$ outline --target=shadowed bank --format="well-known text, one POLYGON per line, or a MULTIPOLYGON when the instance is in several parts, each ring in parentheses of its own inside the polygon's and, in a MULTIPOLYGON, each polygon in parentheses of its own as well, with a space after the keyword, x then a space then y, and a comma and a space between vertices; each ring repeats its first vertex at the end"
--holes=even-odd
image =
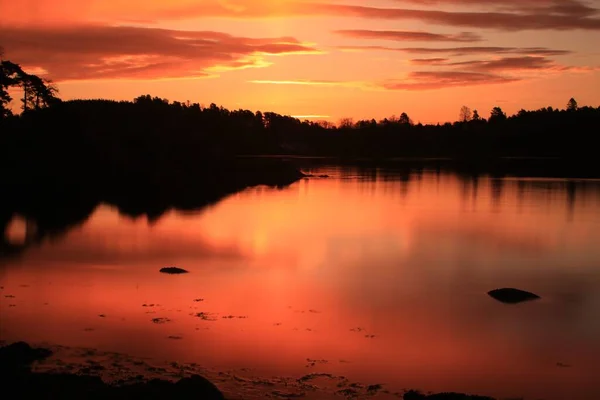
POLYGON ((27 343, 20 342, 0 348, 0 377, 3 383, 2 388, 5 393, 11 393, 15 398, 48 399, 52 398, 71 399, 159 399, 163 398, 184 399, 223 400, 224 396, 214 385, 207 380, 197 375, 181 379, 175 383, 163 380, 155 379, 142 383, 119 386, 112 386, 105 383, 98 377, 72 374, 66 374, 36 373, 31 371, 30 364, 51 355, 51 351, 39 348, 33 349, 27 343))
MULTIPOLYGON (((182 378, 175 382, 161 379, 147 379, 142 376, 138 376, 135 383, 118 382, 113 384, 107 384, 98 376, 71 373, 45 372, 34 372, 31 365, 52 356, 52 351, 44 348, 34 348, 23 342, 17 342, 0 348, 0 379, 4 393, 11 393, 15 399, 58 399, 165 399, 181 399, 224 400, 225 396, 213 383, 197 374, 182 378)), ((405 400, 495 400, 490 397, 468 395, 459 393, 443 393, 427 395, 415 390, 409 390, 403 394, 397 393, 396 396, 405 400)), ((309 394, 295 395, 276 392, 279 398, 314 398, 309 394)), ((367 397, 372 397, 382 390, 381 385, 372 385, 367 388, 367 397)), ((358 392, 348 389, 341 396, 348 398, 357 398, 358 392)), ((314 374, 301 377, 298 382, 307 381, 320 374, 314 374)), ((318 393, 313 397, 318 398, 318 393)))

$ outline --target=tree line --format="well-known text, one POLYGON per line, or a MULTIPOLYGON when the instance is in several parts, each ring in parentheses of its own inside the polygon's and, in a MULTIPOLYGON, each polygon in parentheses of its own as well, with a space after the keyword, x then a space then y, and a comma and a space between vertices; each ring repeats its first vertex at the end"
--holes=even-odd
MULTIPOLYGON (((413 121, 406 112, 402 112, 399 117, 394 116, 377 121, 375 119, 367 120, 360 120, 356 122, 351 118, 341 118, 337 125, 327 121, 318 121, 317 123, 323 127, 329 129, 346 129, 353 128, 358 129, 380 125, 396 124, 402 126, 415 125, 413 121)), ((469 106, 461 106, 456 123, 479 122, 497 122, 505 120, 508 118, 507 114, 498 106, 492 108, 488 119, 481 117, 477 109, 472 110, 469 106)), ((573 97, 567 102, 566 111, 576 111, 578 108, 578 103, 573 97)), ((556 110, 550 106, 541 110, 552 112, 556 110)), ((528 112, 522 109, 517 115, 518 116, 528 112)), ((446 122, 446 126, 452 123, 446 122)), ((416 125, 423 126, 420 123, 416 125)), ((437 126, 441 126, 438 122, 437 126)))
POLYGON ((132 101, 88 100, 59 101, 53 84, 34 75, 25 73, 20 66, 9 61, 1 61, 0 78, 3 134, 0 141, 4 149, 17 149, 25 143, 32 148, 51 148, 59 143, 87 156, 81 162, 90 162, 90 153, 103 156, 101 160, 133 165, 132 160, 159 165, 172 157, 188 159, 242 155, 283 154, 312 156, 359 157, 378 158, 397 157, 568 157, 595 156, 595 136, 600 130, 600 107, 579 106, 572 97, 563 109, 548 107, 530 111, 522 110, 509 117, 500 107, 494 107, 486 120, 478 111, 465 106, 461 107, 456 123, 416 125, 405 111, 398 117, 354 121, 350 118, 342 119, 337 125, 327 122, 304 121, 278 113, 243 110, 230 110, 215 104, 205 107, 197 103, 173 101, 149 95, 140 96, 132 101), (21 116, 10 116, 8 90, 12 86, 23 90, 21 116))

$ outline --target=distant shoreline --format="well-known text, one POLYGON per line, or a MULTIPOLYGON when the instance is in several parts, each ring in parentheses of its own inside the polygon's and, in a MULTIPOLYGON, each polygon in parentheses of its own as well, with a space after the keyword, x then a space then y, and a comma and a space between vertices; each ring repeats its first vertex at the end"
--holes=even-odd
POLYGON ((275 159, 296 164, 301 169, 305 166, 316 165, 331 165, 397 169, 406 170, 437 170, 471 176, 484 175, 500 178, 514 177, 519 178, 536 178, 580 180, 584 179, 600 179, 600 165, 594 158, 584 159, 557 157, 516 157, 512 156, 500 157, 354 157, 320 156, 283 154, 279 155, 253 155, 239 156, 239 158, 250 159, 275 159))

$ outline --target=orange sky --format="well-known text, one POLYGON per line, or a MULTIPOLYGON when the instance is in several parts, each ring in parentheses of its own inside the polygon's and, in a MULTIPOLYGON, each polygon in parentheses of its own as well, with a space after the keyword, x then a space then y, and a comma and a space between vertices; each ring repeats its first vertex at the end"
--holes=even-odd
POLYGON ((77 0, 23 0, 16 2, 0 0, 0 44, 4 49, 4 57, 57 82, 63 98, 99 98, 130 99, 145 93, 182 101, 188 100, 206 105, 213 102, 226 107, 269 111, 298 116, 317 116, 334 121, 344 117, 380 119, 405 112, 417 123, 456 121, 460 107, 465 103, 485 117, 496 104, 511 114, 522 108, 563 107, 572 95, 583 105, 600 106, 600 53, 595 45, 600 42, 600 0, 313 0, 77 0))

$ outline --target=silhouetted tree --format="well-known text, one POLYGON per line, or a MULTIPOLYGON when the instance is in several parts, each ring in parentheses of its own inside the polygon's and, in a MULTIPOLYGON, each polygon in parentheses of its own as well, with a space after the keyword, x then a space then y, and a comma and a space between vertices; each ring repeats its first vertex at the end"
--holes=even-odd
POLYGON ((0 118, 4 118, 12 115, 12 113, 8 106, 12 99, 8 92, 9 85, 7 82, 7 77, 5 73, 1 64, 0 65, 0 118))
POLYGON ((21 102, 23 103, 22 108, 24 112, 33 109, 38 109, 46 107, 60 100, 57 97, 58 90, 51 82, 43 79, 35 75, 27 74, 19 65, 6 60, 0 60, 0 116, 4 117, 11 114, 8 105, 12 99, 8 93, 9 87, 21 87, 23 91, 23 95, 21 102))
POLYGON ((9 93, 9 88, 16 85, 18 81, 17 76, 18 70, 17 65, 1 58, 2 54, 0 52, 0 118, 3 118, 12 115, 9 105, 12 100, 12 98, 9 93))
POLYGON ((567 111, 575 111, 578 109, 578 105, 577 101, 573 98, 571 98, 567 104, 567 111))
POLYGON ((470 108, 466 106, 462 106, 460 110, 459 117, 459 121, 463 122, 467 122, 471 120, 472 118, 472 113, 470 108))
POLYGON ((329 121, 325 120, 320 120, 316 122, 317 125, 325 129, 330 129, 335 128, 335 124, 329 121))
POLYGON ((351 118, 342 118, 339 120, 338 127, 341 128, 352 128, 354 125, 353 119, 351 118))
POLYGON ((398 122, 403 125, 412 125, 412 122, 407 113, 403 112, 400 116, 398 122))
POLYGON ((499 107, 494 107, 491 112, 489 120, 489 122, 498 122, 503 121, 507 119, 507 117, 503 110, 499 107))
POLYGON ((473 112, 471 120, 473 121, 477 121, 481 120, 481 116, 480 118, 478 111, 477 110, 473 110, 473 112))

